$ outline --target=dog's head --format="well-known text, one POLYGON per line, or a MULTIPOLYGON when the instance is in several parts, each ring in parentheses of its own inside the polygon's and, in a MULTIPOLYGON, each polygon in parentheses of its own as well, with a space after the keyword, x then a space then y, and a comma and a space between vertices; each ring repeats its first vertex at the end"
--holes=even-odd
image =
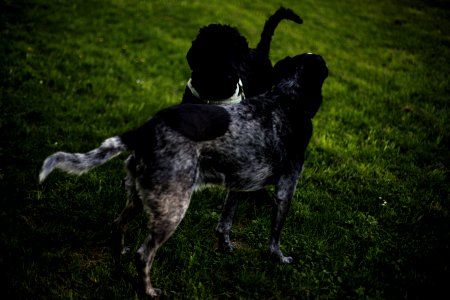
POLYGON ((216 24, 212 24, 200 29, 199 33, 187 54, 187 60, 192 72, 191 76, 192 84, 202 99, 217 100, 225 99, 234 94, 239 78, 237 67, 242 60, 244 55, 249 51, 248 44, 245 38, 241 36, 237 29, 226 25, 216 24))
POLYGON ((288 57, 276 63, 274 67, 276 85, 274 90, 293 99, 301 101, 302 108, 308 117, 313 118, 320 106, 322 101, 322 86, 324 81, 328 75, 328 68, 324 59, 319 55, 308 53, 295 56, 296 57, 288 57))

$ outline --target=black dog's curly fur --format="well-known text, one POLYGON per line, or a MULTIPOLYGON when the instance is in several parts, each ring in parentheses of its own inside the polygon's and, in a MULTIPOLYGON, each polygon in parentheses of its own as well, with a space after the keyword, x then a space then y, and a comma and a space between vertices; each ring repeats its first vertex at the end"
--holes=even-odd
MULTIPOLYGON (((272 258, 285 263, 292 263, 292 258, 283 254, 280 249, 280 236, 299 177, 303 168, 305 152, 312 133, 312 118, 318 110, 322 100, 321 87, 328 73, 325 62, 319 55, 305 54, 291 58, 287 58, 276 64, 274 69, 279 82, 273 90, 233 105, 206 105, 184 104, 168 108, 158 113, 141 127, 105 140, 100 147, 86 153, 72 153, 58 152, 48 157, 44 162, 40 175, 41 182, 56 168, 75 174, 81 174, 108 161, 127 149, 131 154, 126 163, 127 173, 126 186, 128 193, 127 205, 115 222, 114 234, 118 253, 122 251, 125 232, 129 222, 144 208, 149 215, 149 235, 137 252, 136 263, 144 294, 153 297, 159 295, 161 291, 153 287, 150 280, 150 269, 157 250, 171 235, 184 217, 194 190, 209 185, 220 185, 232 191, 256 191, 267 185, 275 185, 275 199, 269 248, 272 258)), ((228 197, 218 228, 230 229, 235 207, 228 197)), ((224 232, 223 243, 229 243, 228 232, 224 232)))
POLYGON ((217 102, 229 98, 235 91, 240 78, 242 82, 243 93, 248 97, 256 96, 270 89, 273 85, 273 70, 269 55, 271 40, 277 25, 284 19, 291 20, 299 24, 303 23, 302 19, 291 10, 281 7, 266 21, 260 41, 255 49, 249 48, 247 40, 241 35, 237 29, 228 25, 216 24, 211 24, 200 29, 199 33, 188 52, 186 57, 191 70, 191 82, 198 95, 194 95, 187 85, 183 98, 183 103, 206 103, 210 100, 217 102))
MULTIPOLYGON (((218 104, 223 103, 235 92, 239 79, 242 83, 241 98, 259 95, 271 89, 274 83, 272 64, 269 57, 270 46, 275 29, 282 20, 287 19, 302 25, 303 20, 291 10, 281 7, 265 22, 259 43, 255 49, 249 47, 246 38, 241 35, 237 29, 228 25, 212 24, 201 28, 197 36, 187 54, 187 60, 191 70, 191 81, 192 87, 187 86, 184 93, 182 103, 212 103, 218 104), (196 95, 192 93, 191 88, 195 89, 196 95)), ((272 204, 272 198, 266 190, 263 189, 249 193, 237 192, 233 191, 229 192, 225 203, 234 214, 239 200, 245 199, 267 204, 272 204)), ((229 251, 233 249, 233 245, 229 239, 232 215, 224 215, 216 230, 219 238, 219 249, 223 251, 229 251)), ((208 124, 217 129, 220 124, 208 124)))

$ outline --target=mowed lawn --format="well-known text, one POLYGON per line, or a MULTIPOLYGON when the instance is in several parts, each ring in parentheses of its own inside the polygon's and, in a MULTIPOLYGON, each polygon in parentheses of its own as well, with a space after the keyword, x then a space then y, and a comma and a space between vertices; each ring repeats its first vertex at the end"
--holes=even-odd
POLYGON ((450 10, 449 1, 363 0, 334 1, 328 0, 155 1, 119 0, 79 1, 5 0, 0 2, 0 268, 3 299, 137 299, 134 253, 146 235, 146 217, 142 215, 132 223, 127 241, 132 250, 116 265, 110 247, 110 225, 125 203, 123 155, 86 175, 75 177, 56 172, 41 186, 36 180, 44 158, 56 151, 84 152, 97 147, 104 139, 139 125, 162 108, 179 103, 190 73, 185 56, 200 27, 212 23, 224 23, 236 26, 255 48, 265 21, 281 4, 296 11, 305 21, 301 26, 285 20, 278 27, 272 42, 271 57, 273 63, 286 56, 309 52, 321 54, 328 63, 330 74, 323 87, 324 102, 314 121, 314 134, 308 149, 304 175, 299 181, 282 237, 282 250, 295 258, 291 265, 272 264, 267 255, 271 210, 269 203, 243 201, 239 206, 231 238, 238 248, 231 254, 218 253, 215 231, 226 192, 217 188, 196 193, 186 217, 174 235, 158 252, 152 271, 153 284, 163 290, 162 299, 433 299, 442 293, 447 296, 450 279, 449 129, 450 10))

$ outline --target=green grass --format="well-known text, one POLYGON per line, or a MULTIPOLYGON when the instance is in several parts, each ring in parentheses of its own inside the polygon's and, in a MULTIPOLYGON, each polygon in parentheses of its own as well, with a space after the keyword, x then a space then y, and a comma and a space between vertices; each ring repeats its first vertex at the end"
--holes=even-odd
MULTIPOLYGON (((315 132, 307 153, 306 171, 298 186, 283 234, 282 250, 296 259, 292 265, 273 264, 266 258, 271 211, 266 204, 247 202, 240 204, 231 236, 239 248, 232 254, 217 253, 214 229, 219 217, 224 194, 219 190, 206 190, 196 194, 186 217, 174 235, 159 251, 152 272, 154 285, 164 290, 163 298, 234 299, 431 299, 445 290, 450 280, 449 127, 450 11, 447 1, 292 0, 282 3, 302 15, 304 25, 283 22, 276 31, 271 52, 273 63, 285 56, 308 52, 320 53, 327 61, 331 73, 323 88, 324 104, 314 120, 315 132)), ((232 24, 256 46, 265 19, 279 7, 279 1, 103 1, 7 1, 0 2, 0 200, 0 272, 4 299, 135 299, 135 273, 132 254, 126 255, 119 267, 114 264, 110 249, 110 225, 125 203, 125 193, 122 187, 123 169, 120 158, 79 178, 55 172, 42 187, 37 184, 37 177, 43 158, 56 151, 87 151, 97 146, 105 138, 139 125, 161 108, 180 102, 189 73, 185 55, 200 26, 218 22, 232 24)), ((146 218, 141 216, 132 225, 129 239, 135 250, 146 236, 146 218)))

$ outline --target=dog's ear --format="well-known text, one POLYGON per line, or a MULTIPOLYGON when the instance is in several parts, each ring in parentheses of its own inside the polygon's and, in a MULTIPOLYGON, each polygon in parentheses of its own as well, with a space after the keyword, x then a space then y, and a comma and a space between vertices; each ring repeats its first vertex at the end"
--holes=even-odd
POLYGON ((305 70, 308 74, 307 73, 307 78, 310 78, 311 81, 315 81, 321 84, 322 84, 328 75, 328 68, 326 63, 322 56, 316 54, 310 53, 308 53, 303 55, 303 60, 302 64, 304 65, 305 70))
POLYGON ((288 57, 278 62, 274 67, 275 79, 275 89, 282 94, 291 98, 299 101, 298 103, 308 118, 313 118, 320 106, 322 101, 322 95, 321 91, 323 83, 328 75, 328 69, 324 60, 320 55, 309 53, 305 53, 292 58, 288 57))
POLYGON ((275 85, 279 83, 283 78, 285 78, 291 73, 290 70, 293 70, 292 66, 293 58, 289 56, 277 62, 274 67, 274 83, 275 85))
POLYGON ((299 78, 300 84, 302 91, 303 97, 302 101, 304 104, 305 113, 309 118, 313 118, 317 112, 322 102, 322 86, 325 80, 328 76, 328 68, 326 63, 322 56, 315 54, 308 53, 301 56, 302 73, 299 78))
POLYGON ((183 104, 170 107, 163 110, 158 113, 158 116, 162 118, 169 127, 190 139, 194 141, 202 141, 211 140, 224 134, 228 129, 230 121, 230 114, 222 107, 214 105, 205 105, 183 104))

